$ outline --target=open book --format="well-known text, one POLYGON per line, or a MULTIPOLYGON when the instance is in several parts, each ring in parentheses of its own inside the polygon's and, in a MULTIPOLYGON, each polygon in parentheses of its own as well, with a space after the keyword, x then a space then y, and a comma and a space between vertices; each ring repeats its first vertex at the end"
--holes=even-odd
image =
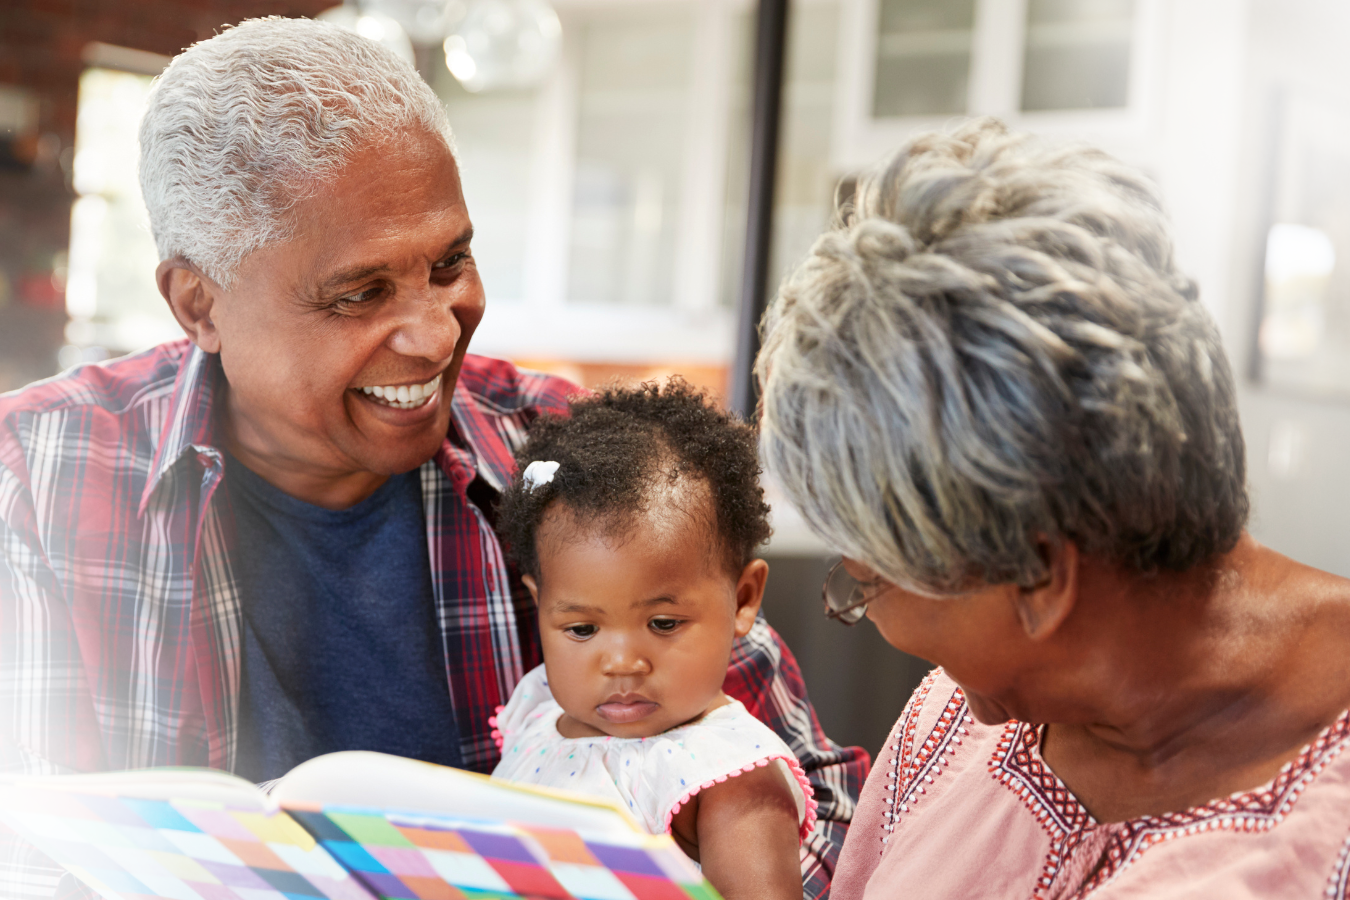
POLYGON ((300 898, 432 900, 527 897, 588 900, 717 900, 716 892, 668 835, 647 835, 623 810, 603 802, 563 792, 509 784, 474 773, 371 752, 342 752, 319 757, 294 768, 268 795, 243 779, 208 769, 156 769, 100 774, 0 779, 0 820, 109 900, 296 900, 300 898))

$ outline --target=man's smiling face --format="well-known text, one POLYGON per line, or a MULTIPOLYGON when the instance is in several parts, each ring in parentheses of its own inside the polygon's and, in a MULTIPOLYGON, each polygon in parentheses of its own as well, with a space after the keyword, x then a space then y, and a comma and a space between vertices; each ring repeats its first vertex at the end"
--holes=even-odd
POLYGON ((448 429, 454 383, 469 340, 484 311, 484 293, 470 250, 472 231, 454 159, 439 137, 408 131, 357 154, 336 178, 290 210, 295 238, 250 254, 228 291, 214 285, 206 350, 213 330, 229 387, 226 429, 230 450, 246 464, 288 492, 322 506, 340 507, 360 499, 389 475, 411 470, 433 457, 448 429))

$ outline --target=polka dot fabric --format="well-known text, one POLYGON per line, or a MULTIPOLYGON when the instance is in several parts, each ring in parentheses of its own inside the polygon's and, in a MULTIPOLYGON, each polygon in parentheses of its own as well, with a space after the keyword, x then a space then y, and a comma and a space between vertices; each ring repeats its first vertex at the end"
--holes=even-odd
POLYGON ((672 815, 701 790, 758 767, 775 765, 792 789, 797 802, 801 836, 809 832, 814 822, 816 806, 808 780, 790 749, 772 730, 751 715, 738 700, 714 710, 695 722, 646 738, 589 737, 568 739, 558 733, 557 722, 563 712, 549 689, 544 667, 539 665, 522 679, 508 703, 491 722, 502 750, 502 760, 492 775, 506 780, 568 790, 606 799, 628 809, 651 833, 668 833, 672 815))

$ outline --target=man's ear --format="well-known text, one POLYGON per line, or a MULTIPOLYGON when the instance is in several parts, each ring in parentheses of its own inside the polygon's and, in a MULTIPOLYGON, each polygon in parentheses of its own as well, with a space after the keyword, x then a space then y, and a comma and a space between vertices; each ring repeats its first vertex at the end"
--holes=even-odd
POLYGON ((218 353, 220 349, 220 335, 211 317, 214 305, 222 289, 186 260, 179 257, 160 262, 156 272, 156 281, 174 316, 188 337, 205 352, 218 353))
POLYGON ((1019 619, 1026 634, 1033 641, 1045 640, 1055 633, 1072 611, 1077 601, 1077 580, 1079 564, 1079 551, 1075 543, 1066 539, 1055 540, 1042 536, 1037 539, 1038 549, 1046 563, 1047 573, 1044 579, 1036 585, 1015 588, 1014 599, 1019 619))
POLYGON ((735 598, 736 602, 735 633, 737 637, 744 637, 750 630, 761 606, 769 569, 767 562, 762 559, 754 559, 745 566, 737 580, 735 598))
POLYGON ((537 582, 533 576, 527 574, 522 576, 522 582, 529 591, 537 607, 539 600, 537 582))

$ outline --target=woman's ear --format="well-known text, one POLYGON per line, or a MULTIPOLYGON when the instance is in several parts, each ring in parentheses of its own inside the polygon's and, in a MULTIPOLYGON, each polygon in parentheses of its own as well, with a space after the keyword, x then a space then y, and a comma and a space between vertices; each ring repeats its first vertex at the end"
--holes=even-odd
POLYGON ((1079 564, 1079 551, 1075 543, 1066 539, 1053 540, 1046 536, 1040 536, 1037 540, 1039 551, 1046 564, 1047 574, 1042 581, 1032 586, 1015 588, 1014 599, 1019 619, 1026 635, 1033 641, 1045 640, 1055 633, 1073 610, 1078 596, 1077 583, 1079 564))
POLYGON ((187 260, 178 257, 160 262, 156 272, 156 281, 174 316, 188 337, 205 352, 217 354, 220 350, 220 335, 211 317, 221 289, 187 260))
POLYGON ((744 567, 737 581, 735 597, 736 602, 735 633, 737 637, 744 637, 750 630, 761 606, 769 569, 767 562, 762 559, 754 559, 744 567))

